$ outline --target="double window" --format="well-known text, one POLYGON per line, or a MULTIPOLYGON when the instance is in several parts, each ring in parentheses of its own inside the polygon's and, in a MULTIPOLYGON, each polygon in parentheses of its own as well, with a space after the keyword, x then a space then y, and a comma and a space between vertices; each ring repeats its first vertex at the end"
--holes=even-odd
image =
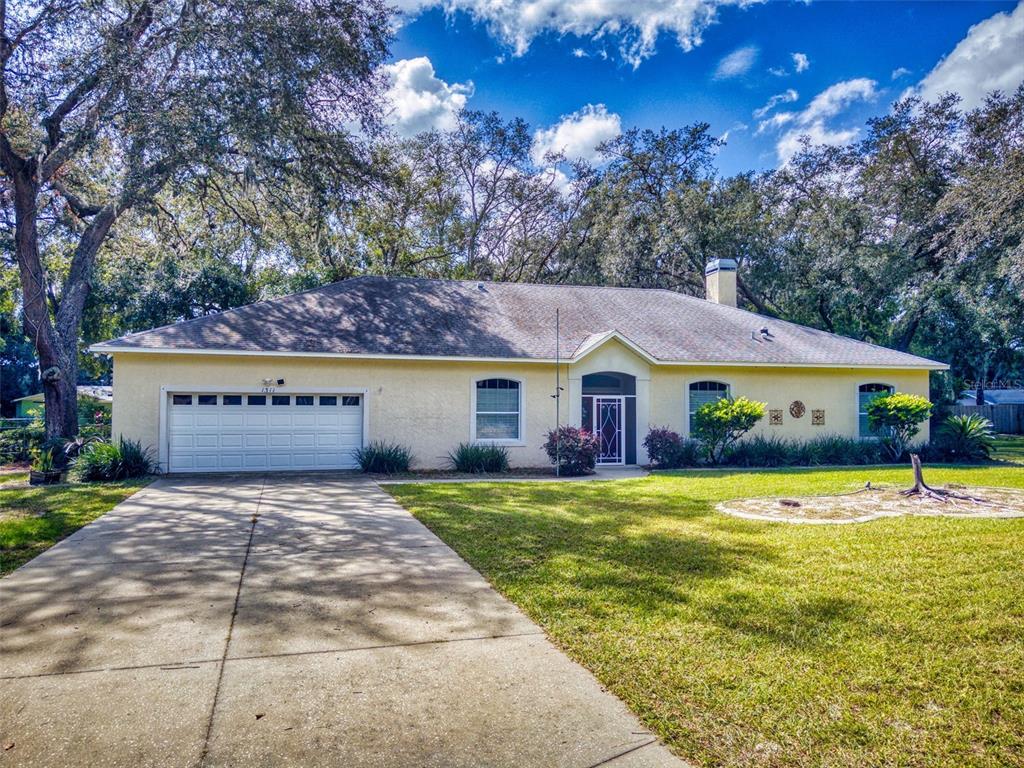
POLYGON ((697 411, 705 404, 715 402, 720 399, 729 397, 729 386, 725 383, 713 381, 700 381, 689 384, 688 411, 688 424, 690 435, 694 431, 694 417, 697 411))
POLYGON ((484 441, 517 441, 521 439, 521 414, 522 410, 520 382, 510 379, 492 378, 476 381, 475 386, 475 402, 474 439, 484 441))
POLYGON ((868 417, 867 407, 870 402, 878 397, 892 394, 894 390, 892 386, 881 383, 869 383, 858 386, 858 434, 861 438, 878 437, 880 432, 871 430, 868 417))

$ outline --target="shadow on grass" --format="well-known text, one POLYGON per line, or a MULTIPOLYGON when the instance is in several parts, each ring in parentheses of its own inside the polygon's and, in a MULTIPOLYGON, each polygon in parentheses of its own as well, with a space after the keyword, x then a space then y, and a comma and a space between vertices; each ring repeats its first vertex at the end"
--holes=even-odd
POLYGON ((645 624, 670 619, 685 609, 690 619, 782 644, 813 647, 828 640, 845 623, 859 620, 860 607, 854 598, 818 595, 812 589, 795 600, 776 601, 774 591, 738 592, 735 585, 757 580, 757 573, 771 568, 782 556, 773 537, 762 535, 764 527, 716 517, 710 499, 687 495, 646 479, 634 482, 548 485, 458 486, 396 486, 394 495, 508 596, 527 598, 520 604, 538 620, 576 610, 590 617, 633 617, 645 624), (722 600, 709 601, 706 596, 709 583, 722 600))

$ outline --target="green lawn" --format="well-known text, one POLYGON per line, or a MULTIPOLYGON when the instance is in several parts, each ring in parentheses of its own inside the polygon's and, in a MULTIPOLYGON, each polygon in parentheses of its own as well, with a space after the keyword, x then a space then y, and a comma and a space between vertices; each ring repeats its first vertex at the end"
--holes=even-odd
POLYGON ((19 567, 83 526, 107 512, 150 481, 144 479, 112 483, 80 484, 63 484, 52 486, 27 486, 27 473, 0 474, 0 575, 8 573, 19 567))
POLYGON ((999 460, 1021 463, 1024 463, 1024 436, 1020 435, 998 435, 995 440, 995 450, 992 458, 999 460))
MULTIPOLYGON (((623 700, 680 755, 700 764, 730 766, 1024 766, 1024 520, 898 518, 845 526, 805 526, 737 520, 713 511, 715 501, 744 496, 822 494, 854 489, 867 482, 909 485, 909 469, 852 468, 848 469, 690 472, 618 482, 406 485, 390 487, 395 496, 533 618, 569 653, 623 700)), ((928 482, 1024 487, 1024 467, 926 468, 928 482)))

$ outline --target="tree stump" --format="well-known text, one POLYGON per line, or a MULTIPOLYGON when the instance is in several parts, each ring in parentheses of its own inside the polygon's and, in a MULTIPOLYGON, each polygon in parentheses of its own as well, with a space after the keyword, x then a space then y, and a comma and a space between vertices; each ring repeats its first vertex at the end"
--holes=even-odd
POLYGON ((983 504, 988 503, 986 499, 956 493, 950 490, 942 489, 935 489, 927 485, 923 477, 922 463, 918 454, 912 452, 910 456, 914 479, 914 485, 910 488, 899 492, 904 496, 919 496, 945 503, 952 499, 964 500, 983 504))

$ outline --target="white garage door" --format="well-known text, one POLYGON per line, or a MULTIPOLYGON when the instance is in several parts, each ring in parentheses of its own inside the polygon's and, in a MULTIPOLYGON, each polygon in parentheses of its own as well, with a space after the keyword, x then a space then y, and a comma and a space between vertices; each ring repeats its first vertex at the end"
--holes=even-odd
POLYGON ((362 445, 363 397, 357 394, 213 394, 191 392, 169 394, 168 412, 169 472, 197 472, 332 469, 357 468, 353 452, 362 445))

